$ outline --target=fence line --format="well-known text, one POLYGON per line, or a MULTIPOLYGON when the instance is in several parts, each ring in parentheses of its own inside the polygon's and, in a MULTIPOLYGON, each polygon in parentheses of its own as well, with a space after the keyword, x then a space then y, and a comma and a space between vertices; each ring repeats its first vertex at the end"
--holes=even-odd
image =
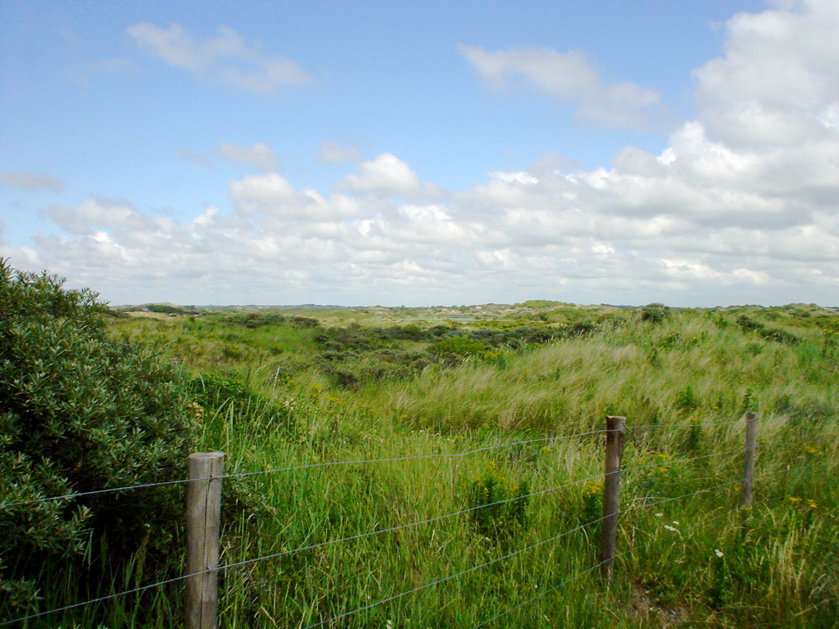
MULTIPOLYGON (((346 542, 414 527, 476 511, 493 506, 505 504, 553 492, 590 481, 602 479, 605 474, 599 473, 592 476, 545 489, 531 492, 527 494, 471 507, 458 511, 410 523, 323 542, 267 555, 257 558, 249 559, 219 567, 219 570, 225 570, 283 556, 311 550, 339 543, 346 542)), ((669 463, 687 462, 727 454, 738 454, 740 450, 727 451, 694 457, 669 461, 669 463)), ((659 467, 663 464, 659 462, 653 464, 623 469, 623 472, 635 471, 659 467)))
POLYGON ((113 488, 109 488, 76 493, 44 498, 35 499, 0 505, 0 509, 6 509, 12 507, 26 505, 33 505, 53 501, 76 498, 86 496, 138 489, 194 482, 192 479, 178 479, 176 480, 166 481, 113 488))
MULTIPOLYGON (((542 591, 538 594, 472 627, 471 629, 479 629, 497 620, 502 617, 522 608, 559 589, 585 575, 593 572, 604 565, 606 560, 604 560, 547 589, 542 591)), ((656 540, 651 538, 639 546, 625 550, 614 555, 615 559, 629 555, 652 544, 656 540)), ((691 528, 699 528, 700 524, 705 525, 724 516, 730 515, 733 511, 727 510, 708 518, 699 523, 695 523, 691 528)), ((774 498, 763 502, 767 503, 779 498, 774 498)), ((679 498, 675 498, 660 501, 663 502, 679 498)), ((731 482, 724 485, 736 484, 736 482, 731 482)), ((654 506, 660 502, 649 505, 654 506)))
MULTIPOLYGON (((557 436, 499 444, 475 449, 459 453, 438 453, 376 459, 343 461, 321 462, 268 470, 262 470, 251 472, 233 473, 214 477, 222 480, 230 478, 238 478, 329 466, 379 463, 436 458, 451 458, 462 457, 490 450, 534 443, 588 436, 605 433, 603 429, 582 433, 557 436)), ((47 502, 115 492, 177 484, 194 483, 197 479, 177 479, 175 480, 103 489, 9 503, 0 505, 0 510, 16 506, 31 505, 47 502)))
MULTIPOLYGON (((325 542, 309 546, 187 574, 124 591, 18 618, 13 620, 0 622, 0 627, 137 593, 183 580, 198 575, 239 567, 280 556, 412 527, 452 517, 494 505, 506 503, 532 496, 540 495, 601 478, 604 474, 597 475, 529 494, 474 507, 412 523, 325 542)), ((459 453, 446 453, 379 459, 313 464, 266 471, 216 476, 211 478, 236 478, 258 474, 321 467, 325 465, 390 462, 443 457, 453 458, 504 447, 606 433, 606 429, 584 433, 501 444, 459 453)), ((604 516, 488 562, 398 594, 358 609, 306 627, 310 629, 366 610, 438 584, 528 551, 602 521, 604 516)), ((108 489, 1 505, 0 509, 87 495, 191 482, 204 479, 184 479, 108 489)), ((739 454, 743 449, 738 449, 679 459, 622 469, 623 472, 635 471, 729 454, 739 454)), ((617 513, 623 514, 710 491, 726 486, 740 484, 740 480, 698 490, 687 494, 621 510, 617 513)), ((811 444, 832 441, 826 438, 771 444, 760 444, 760 448, 811 444)), ((603 562, 540 594, 534 600, 577 578, 602 566, 603 562)), ((757 473, 762 477, 810 468, 816 464, 809 464, 770 473, 757 473)), ((501 616, 525 605, 527 601, 479 625, 483 626, 501 616)), ((663 428, 696 427, 704 424, 683 425, 655 425, 663 428)), ((625 551, 614 556, 622 556, 631 551, 625 551)), ((733 424, 742 420, 724 423, 733 424)))
MULTIPOLYGON (((230 479, 331 466, 344 465, 382 463, 437 458, 457 458, 495 449, 541 442, 553 442, 557 440, 605 434, 607 430, 601 429, 582 433, 557 436, 499 444, 475 449, 459 453, 438 453, 376 459, 322 462, 267 470, 226 474, 215 478, 230 479)), ((48 502, 116 492, 196 482, 196 479, 176 479, 174 480, 102 489, 28 500, 4 504, 0 504, 0 509, 6 509, 17 506, 32 505, 48 502)), ((672 428, 694 428, 712 425, 726 425, 738 423, 744 420, 726 422, 698 424, 631 426, 626 426, 625 430, 672 428)), ((761 447, 775 447, 781 445, 803 445, 831 441, 827 439, 812 439, 803 442, 780 444, 760 444, 761 447)))
MULTIPOLYGON (((648 425, 626 426, 624 430, 652 429, 665 428, 701 428, 707 426, 720 426, 737 424, 743 422, 743 419, 738 419, 736 420, 732 420, 720 422, 700 422, 688 424, 658 424, 648 425)), ((768 418, 761 418, 761 421, 767 421, 768 418)))
MULTIPOLYGON (((48 615, 118 598, 126 595, 139 593, 154 588, 182 581, 190 577, 211 572, 214 569, 208 569, 175 577, 116 593, 111 594, 81 602, 21 617, 11 620, 0 622, 0 627, 41 617, 48 615)), ((308 547, 301 548, 276 554, 226 565, 218 567, 219 571, 242 566, 262 560, 274 558, 281 555, 304 551, 313 548, 339 542, 348 541, 381 533, 388 532, 415 525, 426 523, 467 512, 473 509, 468 509, 463 511, 434 518, 402 527, 397 527, 332 541, 308 547)), ((710 488, 704 488, 683 496, 662 499, 655 502, 637 507, 629 507, 619 513, 624 513, 661 504, 714 489, 719 487, 737 484, 741 481, 732 481, 721 485, 710 488)), ((566 535, 601 521, 602 517, 564 532, 559 535, 566 535)), ((784 469, 783 472, 791 472, 815 467, 815 463, 784 469)), ((584 482, 589 480, 602 478, 603 474, 571 483, 567 486, 584 482)), ((486 504, 477 508, 481 508, 514 500, 518 498, 486 504)), ((766 503, 783 499, 779 497, 762 501, 766 503)), ((627 554, 632 551, 624 551, 615 555, 616 558, 627 554)), ((602 564, 597 564, 593 567, 588 569, 584 573, 597 569, 602 564)), ((770 473, 764 472, 756 475, 762 477, 770 476, 770 473)), ((715 517, 731 513, 730 509, 715 517)), ((550 490, 543 490, 533 495, 544 493, 550 490)), ((541 594, 546 594, 551 590, 547 590, 541 594)), ((485 624, 492 621, 484 621, 485 624)))
MULTIPOLYGON (((603 516, 596 519, 580 525, 551 537, 484 563, 450 575, 426 584, 402 592, 362 607, 304 627, 303 629, 312 629, 370 609, 408 595, 478 570, 529 551, 603 521, 610 516, 603 516)), ((710 488, 706 488, 676 497, 641 506, 619 511, 621 514, 636 510, 651 507, 666 502, 680 499, 734 484, 738 485, 739 481, 733 481, 710 488)))
POLYGON ((602 434, 607 431, 601 429, 582 433, 542 438, 508 443, 493 445, 458 453, 439 453, 415 455, 408 455, 401 457, 383 458, 377 459, 323 462, 266 470, 230 474, 220 478, 238 478, 259 475, 271 474, 279 472, 294 471, 321 467, 343 465, 380 463, 437 458, 454 458, 463 457, 481 452, 519 445, 544 442, 551 442, 561 439, 567 439, 602 434))

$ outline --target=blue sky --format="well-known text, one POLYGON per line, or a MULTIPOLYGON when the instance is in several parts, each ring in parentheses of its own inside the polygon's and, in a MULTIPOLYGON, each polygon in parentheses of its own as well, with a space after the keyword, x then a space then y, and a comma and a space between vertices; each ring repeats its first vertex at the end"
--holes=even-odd
POLYGON ((588 2, 87 2, 10 1, 0 5, 0 253, 17 268, 58 273, 73 287, 89 286, 113 303, 258 304, 430 305, 553 299, 572 302, 704 306, 744 303, 837 302, 839 273, 839 8, 833 0, 588 2))

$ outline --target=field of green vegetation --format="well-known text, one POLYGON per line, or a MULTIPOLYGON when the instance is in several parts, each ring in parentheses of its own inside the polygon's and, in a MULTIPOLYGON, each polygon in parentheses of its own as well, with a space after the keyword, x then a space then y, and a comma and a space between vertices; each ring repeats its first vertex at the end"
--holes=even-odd
MULTIPOLYGON (((839 626, 839 448, 839 310, 808 305, 767 308, 752 306, 702 310, 592 306, 535 301, 522 304, 440 308, 197 308, 154 304, 112 317, 108 334, 150 347, 185 372, 198 427, 196 450, 225 452, 224 500, 219 620, 221 627, 469 628, 474 627, 720 627, 834 628, 839 626), (614 582, 604 584, 598 566, 605 416, 627 416, 614 582), (747 410, 760 415, 754 506, 737 508, 747 410)), ((172 627, 182 624, 182 581, 28 621, 20 626, 172 627)), ((111 575, 101 595, 130 589, 172 575, 162 568, 144 566, 143 550, 111 575)), ((37 611, 75 603, 71 574, 53 567, 37 611)))

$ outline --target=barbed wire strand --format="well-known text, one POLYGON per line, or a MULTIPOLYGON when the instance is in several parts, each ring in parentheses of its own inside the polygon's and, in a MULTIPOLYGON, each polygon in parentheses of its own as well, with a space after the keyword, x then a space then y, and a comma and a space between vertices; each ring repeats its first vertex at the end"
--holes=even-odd
POLYGON ((493 564, 510 558, 566 536, 572 533, 583 529, 600 521, 605 518, 600 518, 586 523, 547 539, 535 543, 523 549, 518 550, 503 556, 434 581, 402 592, 362 607, 304 627, 304 629, 312 629, 341 619, 379 606, 405 596, 439 584, 475 571, 493 564))
MULTIPOLYGON (((603 429, 584 433, 516 442, 491 446, 475 449, 460 453, 438 453, 389 458, 358 460, 324 462, 267 470, 229 474, 211 478, 221 479, 236 478, 315 468, 340 465, 398 462, 409 460, 436 458, 456 458, 494 449, 538 442, 552 441, 560 439, 580 437, 606 433, 608 430, 603 429)), ((813 439, 808 441, 776 444, 758 444, 757 448, 764 447, 773 447, 787 445, 804 445, 821 442, 830 441, 829 439, 813 439)), ((716 453, 694 458, 702 458, 735 452, 742 452, 742 449, 716 453)), ((675 462, 695 460, 691 458, 673 461, 675 462)))
POLYGON ((137 593, 186 579, 190 577, 214 571, 212 570, 205 570, 203 571, 180 576, 124 591, 77 603, 29 615, 12 620, 0 622, 1 627, 73 609, 88 605, 105 601, 127 595, 137 593))
POLYGON ((51 497, 28 500, 4 504, 0 505, 0 509, 5 509, 17 506, 26 505, 32 505, 54 501, 77 498, 87 496, 154 487, 187 483, 206 480, 206 478, 199 478, 195 479, 182 479, 127 486, 82 492, 51 497))

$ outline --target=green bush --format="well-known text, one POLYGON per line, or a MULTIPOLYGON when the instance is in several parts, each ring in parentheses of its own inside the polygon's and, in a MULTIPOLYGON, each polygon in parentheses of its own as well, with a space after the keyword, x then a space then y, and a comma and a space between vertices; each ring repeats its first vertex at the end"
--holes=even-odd
POLYGON ((486 344, 478 340, 464 337, 449 337, 436 342, 429 346, 428 352, 436 356, 443 356, 447 354, 453 354, 460 357, 473 356, 481 356, 487 349, 486 344))
POLYGON ((660 303, 652 303, 645 306, 640 309, 640 317, 641 321, 647 321, 656 324, 661 322, 670 317, 670 308, 660 303))
POLYGON ((66 562, 86 556, 89 567, 97 549, 107 547, 110 559, 125 560, 142 544, 148 553, 144 565, 149 569, 166 565, 167 544, 182 514, 182 489, 169 486, 103 493, 34 503, 41 499, 183 478, 195 418, 180 374, 146 350, 106 335, 108 310, 90 290, 64 290, 60 278, 15 271, 0 258, 0 494, 0 606, 32 602, 46 566, 70 565, 66 562))

